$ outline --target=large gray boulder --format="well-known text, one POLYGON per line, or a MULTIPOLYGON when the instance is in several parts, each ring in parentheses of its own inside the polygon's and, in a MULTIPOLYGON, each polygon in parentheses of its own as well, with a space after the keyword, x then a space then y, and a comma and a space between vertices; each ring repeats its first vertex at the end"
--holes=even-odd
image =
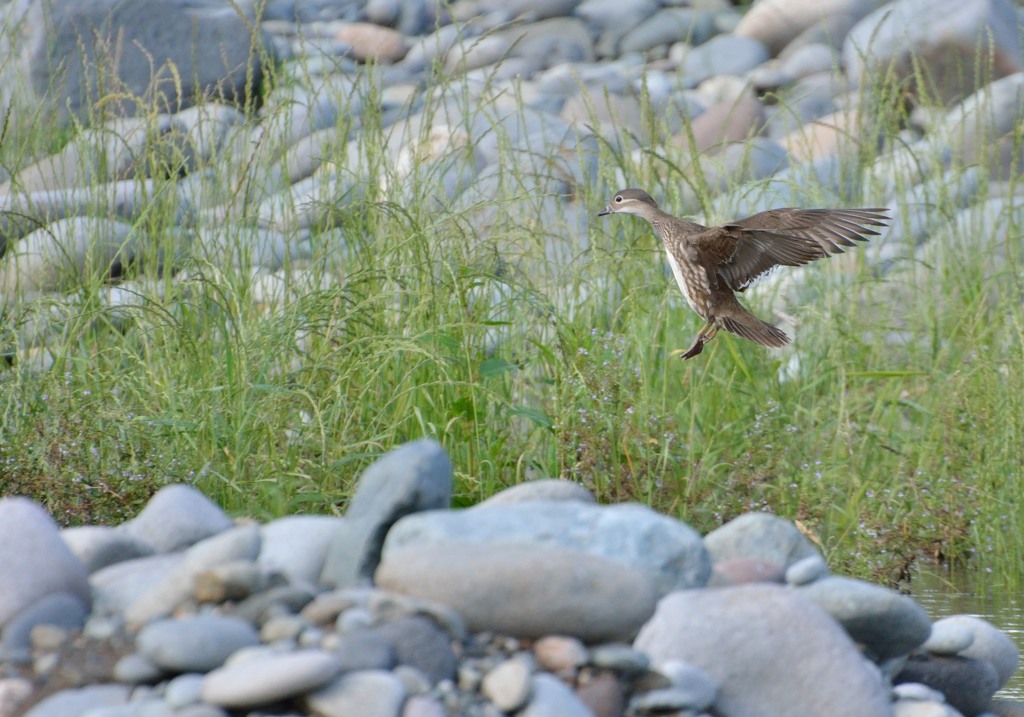
POLYGON ((1024 70, 1016 11, 1012 0, 897 0, 886 4, 865 17, 848 33, 843 46, 843 61, 848 77, 862 84, 890 77, 883 81, 910 82, 918 93, 924 93, 943 102, 957 101, 975 90, 980 76, 985 82, 1024 70))
POLYGON ((792 589, 774 585, 758 584, 726 588, 676 591, 661 600, 654 616, 645 624, 633 646, 649 655, 657 667, 678 659, 706 671, 720 688, 712 709, 713 713, 735 717, 892 717, 888 689, 877 670, 865 660, 838 624, 824 611, 792 589))
POLYGON ((89 119, 97 102, 102 102, 103 112, 117 115, 134 114, 154 104, 161 111, 174 112, 206 96, 244 103, 260 82, 263 41, 251 2, 230 3, 225 0, 21 0, 8 11, 6 25, 20 26, 21 82, 28 85, 36 100, 47 98, 54 112, 47 117, 65 124, 70 118, 89 119))

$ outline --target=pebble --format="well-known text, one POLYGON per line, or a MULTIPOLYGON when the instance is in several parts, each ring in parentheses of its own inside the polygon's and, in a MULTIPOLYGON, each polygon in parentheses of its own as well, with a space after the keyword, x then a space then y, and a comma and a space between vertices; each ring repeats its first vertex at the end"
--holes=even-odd
POLYGON ((785 583, 794 587, 798 587, 812 583, 827 576, 829 572, 828 567, 823 558, 819 556, 809 556, 790 565, 785 571, 785 583))
POLYGON ((300 650, 274 655, 267 655, 232 662, 207 673, 203 683, 201 695, 204 702, 230 709, 245 709, 270 704, 315 690, 328 683, 339 673, 340 664, 332 654, 319 650, 300 650))
POLYGON ((550 635, 539 638, 533 645, 533 654, 539 666, 543 669, 560 676, 571 675, 588 660, 588 653, 584 644, 576 638, 558 635, 550 635))
POLYGON ((532 686, 531 679, 534 669, 533 661, 522 656, 517 656, 502 662, 485 674, 480 682, 480 691, 486 697, 502 712, 509 713, 517 711, 529 701, 532 686))

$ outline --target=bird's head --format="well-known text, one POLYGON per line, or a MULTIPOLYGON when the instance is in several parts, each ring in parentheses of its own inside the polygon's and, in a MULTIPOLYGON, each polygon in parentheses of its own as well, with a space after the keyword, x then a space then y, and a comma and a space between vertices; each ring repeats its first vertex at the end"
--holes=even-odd
POLYGON ((653 210, 659 209, 656 203, 646 191, 635 188, 629 188, 618 191, 603 211, 599 212, 597 216, 603 216, 615 213, 622 213, 646 216, 653 210))

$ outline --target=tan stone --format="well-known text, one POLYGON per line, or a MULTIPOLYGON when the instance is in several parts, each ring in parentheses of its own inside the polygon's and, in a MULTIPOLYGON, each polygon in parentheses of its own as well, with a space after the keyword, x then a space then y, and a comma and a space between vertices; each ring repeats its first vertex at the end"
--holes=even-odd
POLYGON ((402 59, 408 50, 408 43, 406 38, 398 31, 369 23, 357 23, 340 23, 334 34, 335 39, 349 44, 352 48, 352 54, 357 60, 364 61, 372 59, 384 62, 396 62, 402 59))

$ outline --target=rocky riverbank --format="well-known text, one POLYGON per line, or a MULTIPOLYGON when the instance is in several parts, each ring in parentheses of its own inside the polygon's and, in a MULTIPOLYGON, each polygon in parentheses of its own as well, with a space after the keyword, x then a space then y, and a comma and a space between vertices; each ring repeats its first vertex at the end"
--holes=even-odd
MULTIPOLYGON (((462 0, 449 6, 432 0, 374 0, 370 2, 269 2, 258 17, 248 5, 198 8, 187 2, 161 3, 161 15, 131 11, 136 1, 120 3, 121 41, 187 69, 191 44, 227 43, 220 56, 250 58, 250 80, 276 66, 277 79, 255 114, 212 101, 179 110, 208 88, 230 86, 232 96, 246 93, 245 83, 215 62, 196 68, 195 83, 178 84, 167 111, 105 120, 123 96, 146 97, 149 85, 125 76, 126 90, 101 104, 106 114, 88 113, 88 83, 64 83, 54 111, 44 98, 54 57, 40 50, 86 26, 103 27, 104 3, 67 3, 65 11, 39 15, 36 3, 8 3, 3 40, 20 60, 5 66, 4 87, 36 92, 36 100, 10 115, 14 123, 43 125, 77 107, 88 126, 55 155, 35 159, 21 154, 0 189, 0 292, 13 314, 9 356, 47 366, 55 316, 78 310, 81 281, 154 255, 164 258, 128 282, 89 295, 121 323, 148 300, 163 302, 169 285, 154 275, 169 271, 185 296, 198 266, 237 267, 251 274, 252 300, 271 308, 324 283, 323 272, 309 271, 310 258, 332 256, 342 276, 351 259, 345 217, 373 206, 426 206, 472 230, 480 246, 512 217, 531 227, 532 243, 500 242, 488 272, 515 266, 559 311, 570 312, 589 294, 564 278, 570 264, 590 247, 591 216, 612 190, 644 180, 656 198, 669 197, 675 213, 697 211, 704 193, 717 220, 776 206, 842 205, 853 201, 898 208, 897 222, 869 248, 870 260, 891 286, 915 292, 917 263, 934 264, 938 246, 1002 233, 1019 221, 1019 147, 1013 132, 1024 101, 1018 9, 1008 0, 963 5, 945 0, 834 0, 826 7, 803 0, 761 0, 746 15, 722 0, 680 4, 647 0, 521 1, 462 0), (885 102, 885 89, 872 89, 882 77, 909 103, 885 102), (896 138, 881 135, 886 116, 903 125, 896 138)), ((802 272, 791 272, 779 297, 779 310, 802 290, 802 272)), ((614 282, 597 279, 598 290, 614 292, 614 282)), ((894 328, 893 343, 914 340, 894 328)))
POLYGON ((264 523, 230 518, 195 488, 176 484, 160 490, 138 516, 118 526, 85 526, 60 530, 40 506, 20 497, 0 502, 0 715, 35 717, 206 717, 292 715, 383 717, 656 715, 914 717, 1024 714, 1024 704, 991 699, 1018 667, 1019 651, 1005 634, 983 619, 959 614, 933 621, 914 600, 885 587, 830 574, 818 550, 790 523, 766 513, 747 513, 702 537, 683 523, 636 504, 598 505, 580 485, 557 480, 519 484, 469 509, 451 510, 452 467, 438 443, 422 439, 386 453, 364 472, 345 516, 295 515, 264 523))

